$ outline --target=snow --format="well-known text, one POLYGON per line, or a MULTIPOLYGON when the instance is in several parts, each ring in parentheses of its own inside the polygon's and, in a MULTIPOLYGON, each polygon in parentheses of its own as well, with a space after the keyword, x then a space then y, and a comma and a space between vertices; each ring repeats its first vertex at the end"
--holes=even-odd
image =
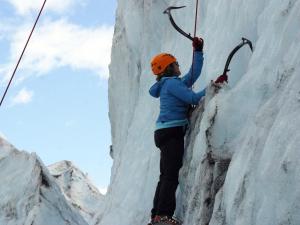
POLYGON ((61 225, 65 224, 84 225, 92 224, 93 218, 98 210, 102 208, 104 197, 98 191, 84 174, 75 166, 71 162, 65 161, 51 165, 48 169, 34 153, 30 154, 24 151, 20 151, 0 137, 0 178, 1 182, 0 187, 0 224, 11 225, 61 225))
POLYGON ((55 177, 57 182, 61 188, 64 194, 64 196, 78 211, 85 219, 91 225, 93 218, 102 205, 104 200, 104 197, 92 183, 87 176, 80 171, 72 162, 68 161, 62 161, 49 166, 48 167, 51 175, 55 177))
MULTIPOLYGON (((300 133, 297 129, 300 125, 299 77, 300 67, 300 0, 256 0, 252 1, 240 0, 233 1, 219 0, 214 1, 202 0, 200 4, 198 32, 205 40, 205 62, 201 77, 195 86, 196 91, 206 86, 222 72, 228 53, 239 43, 242 36, 250 39, 255 47, 253 53, 245 46, 234 57, 230 66, 229 84, 221 89, 218 94, 207 97, 205 102, 193 115, 192 129, 186 139, 186 153, 180 177, 180 186, 177 193, 178 201, 176 215, 183 219, 185 225, 203 224, 218 225, 224 224, 237 225, 300 224, 299 209, 299 177, 298 179, 300 133), (211 166, 205 157, 210 150, 217 162, 211 166), (224 186, 215 193, 213 191, 221 178, 225 180, 224 186), (220 167, 227 160, 231 161, 228 170, 220 167), (211 203, 207 205, 209 197, 211 203)), ((149 63, 153 56, 161 52, 170 52, 177 57, 182 71, 187 71, 191 63, 192 51, 191 42, 176 32, 170 24, 167 16, 162 14, 163 10, 172 5, 186 5, 187 7, 173 12, 174 20, 186 31, 192 33, 195 7, 195 1, 166 1, 148 0, 144 1, 130 0, 119 0, 113 44, 109 83, 109 114, 112 127, 112 137, 114 161, 111 180, 106 199, 104 212, 99 213, 98 225, 137 224, 145 224, 149 217, 155 188, 159 173, 159 151, 155 148, 153 140, 154 125, 158 114, 159 104, 157 100, 149 96, 148 89, 155 82, 149 63)))
MULTIPOLYGON (((198 90, 208 86, 207 96, 195 110, 191 118, 191 127, 186 136, 186 146, 183 166, 180 172, 180 183, 178 188, 176 216, 183 220, 185 225, 287 225, 300 225, 300 219, 300 180, 299 176, 300 168, 300 134, 299 130, 300 124, 300 0, 231 0, 201 0, 200 5, 197 33, 205 39, 204 53, 205 59, 201 77, 193 89, 198 90), (209 83, 221 74, 229 52, 241 41, 241 36, 252 40, 254 47, 253 53, 245 46, 234 57, 230 66, 229 83, 218 90, 209 83)), ((118 225, 146 224, 150 216, 152 201, 159 174, 159 152, 154 145, 153 136, 155 122, 159 112, 159 102, 148 94, 149 87, 155 82, 149 63, 152 57, 161 52, 169 52, 177 56, 182 72, 187 71, 191 63, 192 53, 191 42, 175 31, 163 11, 170 5, 186 5, 187 7, 173 12, 174 20, 186 31, 192 33, 194 22, 195 1, 155 0, 119 0, 118 5, 113 43, 109 82, 109 114, 112 130, 112 144, 111 154, 113 161, 110 185, 105 196, 102 196, 85 175, 69 161, 59 162, 47 168, 36 155, 19 151, 0 137, 0 224, 17 225, 43 224, 118 225)))
POLYGON ((84 219, 70 206, 61 193, 59 186, 55 183, 54 179, 49 173, 47 169, 36 155, 18 151, 12 146, 2 139, 0 139, 0 177, 1 181, 0 188, 0 224, 15 225, 25 225, 40 224, 51 225, 64 224, 87 225, 84 219))

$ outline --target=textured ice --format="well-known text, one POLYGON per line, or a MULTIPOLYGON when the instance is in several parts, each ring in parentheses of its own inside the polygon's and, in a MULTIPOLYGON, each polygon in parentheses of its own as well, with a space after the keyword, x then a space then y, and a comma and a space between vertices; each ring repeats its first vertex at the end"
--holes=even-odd
POLYGON ((51 174, 56 180, 64 194, 64 196, 72 205, 85 219, 89 224, 92 224, 93 219, 98 210, 103 206, 104 197, 83 172, 75 166, 72 162, 68 161, 62 161, 49 166, 48 167, 51 174))
MULTIPOLYGON (((263 225, 285 224, 300 225, 300 188, 299 167, 300 124, 300 0, 237 0, 233 1, 223 0, 199 0, 200 6, 197 34, 202 36, 205 41, 204 54, 205 60, 202 77, 195 86, 196 91, 206 86, 222 72, 227 57, 232 48, 239 43, 242 36, 252 40, 255 49, 253 53, 246 47, 238 52, 232 62, 229 75, 229 84, 216 94, 208 97, 194 113, 190 132, 186 139, 186 152, 183 167, 181 171, 176 215, 185 221, 184 225, 263 225), (209 151, 216 162, 212 163, 206 158, 209 151)), ((114 161, 112 171, 111 183, 106 198, 105 209, 98 217, 97 225, 145 224, 149 217, 155 188, 159 173, 159 151, 154 147, 153 137, 154 125, 158 114, 159 102, 148 94, 148 89, 155 81, 150 68, 149 62, 154 55, 161 52, 170 52, 177 57, 183 72, 190 67, 192 55, 191 42, 175 31, 162 11, 171 5, 188 7, 173 12, 175 20, 185 31, 192 33, 195 8, 195 1, 185 0, 180 1, 154 0, 119 0, 113 44, 109 83, 109 114, 111 123, 114 161)))
POLYGON ((84 225, 93 224, 94 217, 99 210, 102 211, 103 202, 104 198, 83 173, 70 162, 64 161, 51 165, 48 169, 34 153, 30 154, 24 151, 19 151, 6 141, 0 137, 0 225, 84 225))
MULTIPOLYGON (((201 0, 200 5, 197 34, 202 36, 205 41, 204 53, 205 61, 201 78, 195 85, 195 91, 209 86, 207 97, 200 104, 191 117, 191 126, 186 137, 186 149, 183 168, 180 173, 180 183, 177 194, 176 216, 183 220, 185 225, 300 225, 300 154, 299 150, 300 142, 300 0, 213 0, 201 0), (209 82, 214 79, 222 72, 228 54, 240 41, 242 36, 251 39, 254 45, 254 53, 245 47, 237 53, 232 62, 229 75, 229 83, 217 91, 209 82)), ((159 173, 159 151, 154 147, 153 134, 155 121, 158 115, 159 102, 148 94, 148 89, 156 81, 150 70, 149 62, 154 55, 161 52, 170 52, 177 57, 183 73, 189 68, 192 58, 191 42, 175 31, 162 11, 171 5, 184 5, 188 7, 174 12, 174 18, 185 31, 192 33, 195 8, 195 1, 185 0, 180 1, 154 0, 119 0, 118 5, 110 68, 109 89, 109 113, 112 129, 112 149, 113 163, 110 186, 105 197, 99 195, 85 175, 69 162, 61 162, 50 167, 51 174, 36 155, 18 151, 0 137, 0 225, 31 225, 35 224, 52 225, 70 224, 115 225, 145 224, 149 218, 152 201, 159 173)))
POLYGON ((62 224, 87 225, 87 222, 74 209, 66 200, 62 194, 60 189, 47 169, 36 155, 18 151, 12 146, 2 139, 0 139, 0 178, 1 182, 0 187, 0 225, 31 225, 35 224, 40 225, 55 225, 62 224))

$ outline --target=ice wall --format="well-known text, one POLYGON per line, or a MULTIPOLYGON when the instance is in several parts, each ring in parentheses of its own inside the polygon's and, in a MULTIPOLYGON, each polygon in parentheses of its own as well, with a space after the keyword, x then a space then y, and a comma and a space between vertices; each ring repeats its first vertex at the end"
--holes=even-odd
MULTIPOLYGON (((200 3, 197 34, 205 39, 205 61, 202 77, 195 86, 196 91, 205 86, 222 72, 227 56, 233 47, 244 37, 251 39, 255 47, 253 54, 246 48, 240 51, 232 61, 229 84, 210 98, 194 112, 191 129, 186 138, 186 151, 178 194, 178 205, 176 213, 187 225, 209 224, 248 225, 300 224, 299 209, 300 205, 299 180, 300 112, 300 0, 232 0, 201 0, 200 3), (207 158, 208 153, 212 154, 213 162, 207 158)), ((162 11, 171 5, 186 5, 186 8, 174 12, 174 17, 178 24, 188 32, 192 33, 195 8, 195 1, 185 0, 180 1, 154 0, 119 0, 113 44, 109 83, 109 113, 112 129, 113 155, 114 161, 110 186, 106 201, 106 209, 98 215, 97 224, 105 225, 134 224, 145 224, 148 218, 156 183, 158 178, 159 152, 155 147, 153 141, 154 124, 158 114, 159 102, 149 96, 148 89, 155 81, 150 69, 149 63, 153 55, 164 51, 172 53, 177 57, 183 72, 190 66, 192 55, 191 43, 175 31, 162 11)))
POLYGON ((0 137, 0 225, 80 225, 95 224, 94 219, 96 213, 102 209, 104 197, 81 171, 69 161, 64 161, 51 165, 48 169, 34 153, 30 154, 24 151, 19 151, 6 141, 0 137))
POLYGON ((99 191, 91 182, 87 176, 70 161, 62 161, 48 166, 50 173, 55 179, 59 185, 65 197, 77 211, 89 224, 93 224, 93 220, 95 216, 98 211, 103 205, 104 197, 99 191))
POLYGON ((36 155, 19 151, 2 139, 0 138, 0 216, 0 224, 3 225, 58 225, 67 225, 71 224, 78 225, 86 225, 88 224, 72 206, 65 199, 54 179, 49 173, 47 169, 36 155))

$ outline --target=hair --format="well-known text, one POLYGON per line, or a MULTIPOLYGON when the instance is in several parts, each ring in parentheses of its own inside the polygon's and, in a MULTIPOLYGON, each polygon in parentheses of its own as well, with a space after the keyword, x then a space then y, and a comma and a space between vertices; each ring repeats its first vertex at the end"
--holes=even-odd
POLYGON ((171 63, 171 64, 167 66, 167 67, 161 74, 157 75, 157 76, 156 80, 159 81, 163 78, 161 77, 171 77, 175 76, 174 74, 174 70, 173 63, 171 63))

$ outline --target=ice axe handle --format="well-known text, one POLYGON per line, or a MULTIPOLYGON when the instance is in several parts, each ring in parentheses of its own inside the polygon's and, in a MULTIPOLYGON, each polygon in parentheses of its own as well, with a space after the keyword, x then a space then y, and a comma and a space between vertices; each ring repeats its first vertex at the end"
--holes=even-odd
POLYGON ((177 7, 176 7, 173 6, 169 7, 162 13, 167 14, 168 14, 169 18, 170 21, 174 28, 181 34, 192 41, 193 41, 194 38, 189 34, 188 34, 179 27, 175 22, 172 16, 171 11, 171 10, 178 9, 186 7, 187 6, 183 6, 177 7))
POLYGON ((246 38, 242 37, 242 42, 233 49, 229 55, 227 59, 223 73, 224 76, 229 70, 230 72, 229 67, 230 63, 233 57, 237 51, 245 45, 248 44, 252 52, 253 52, 253 46, 251 41, 246 38))

